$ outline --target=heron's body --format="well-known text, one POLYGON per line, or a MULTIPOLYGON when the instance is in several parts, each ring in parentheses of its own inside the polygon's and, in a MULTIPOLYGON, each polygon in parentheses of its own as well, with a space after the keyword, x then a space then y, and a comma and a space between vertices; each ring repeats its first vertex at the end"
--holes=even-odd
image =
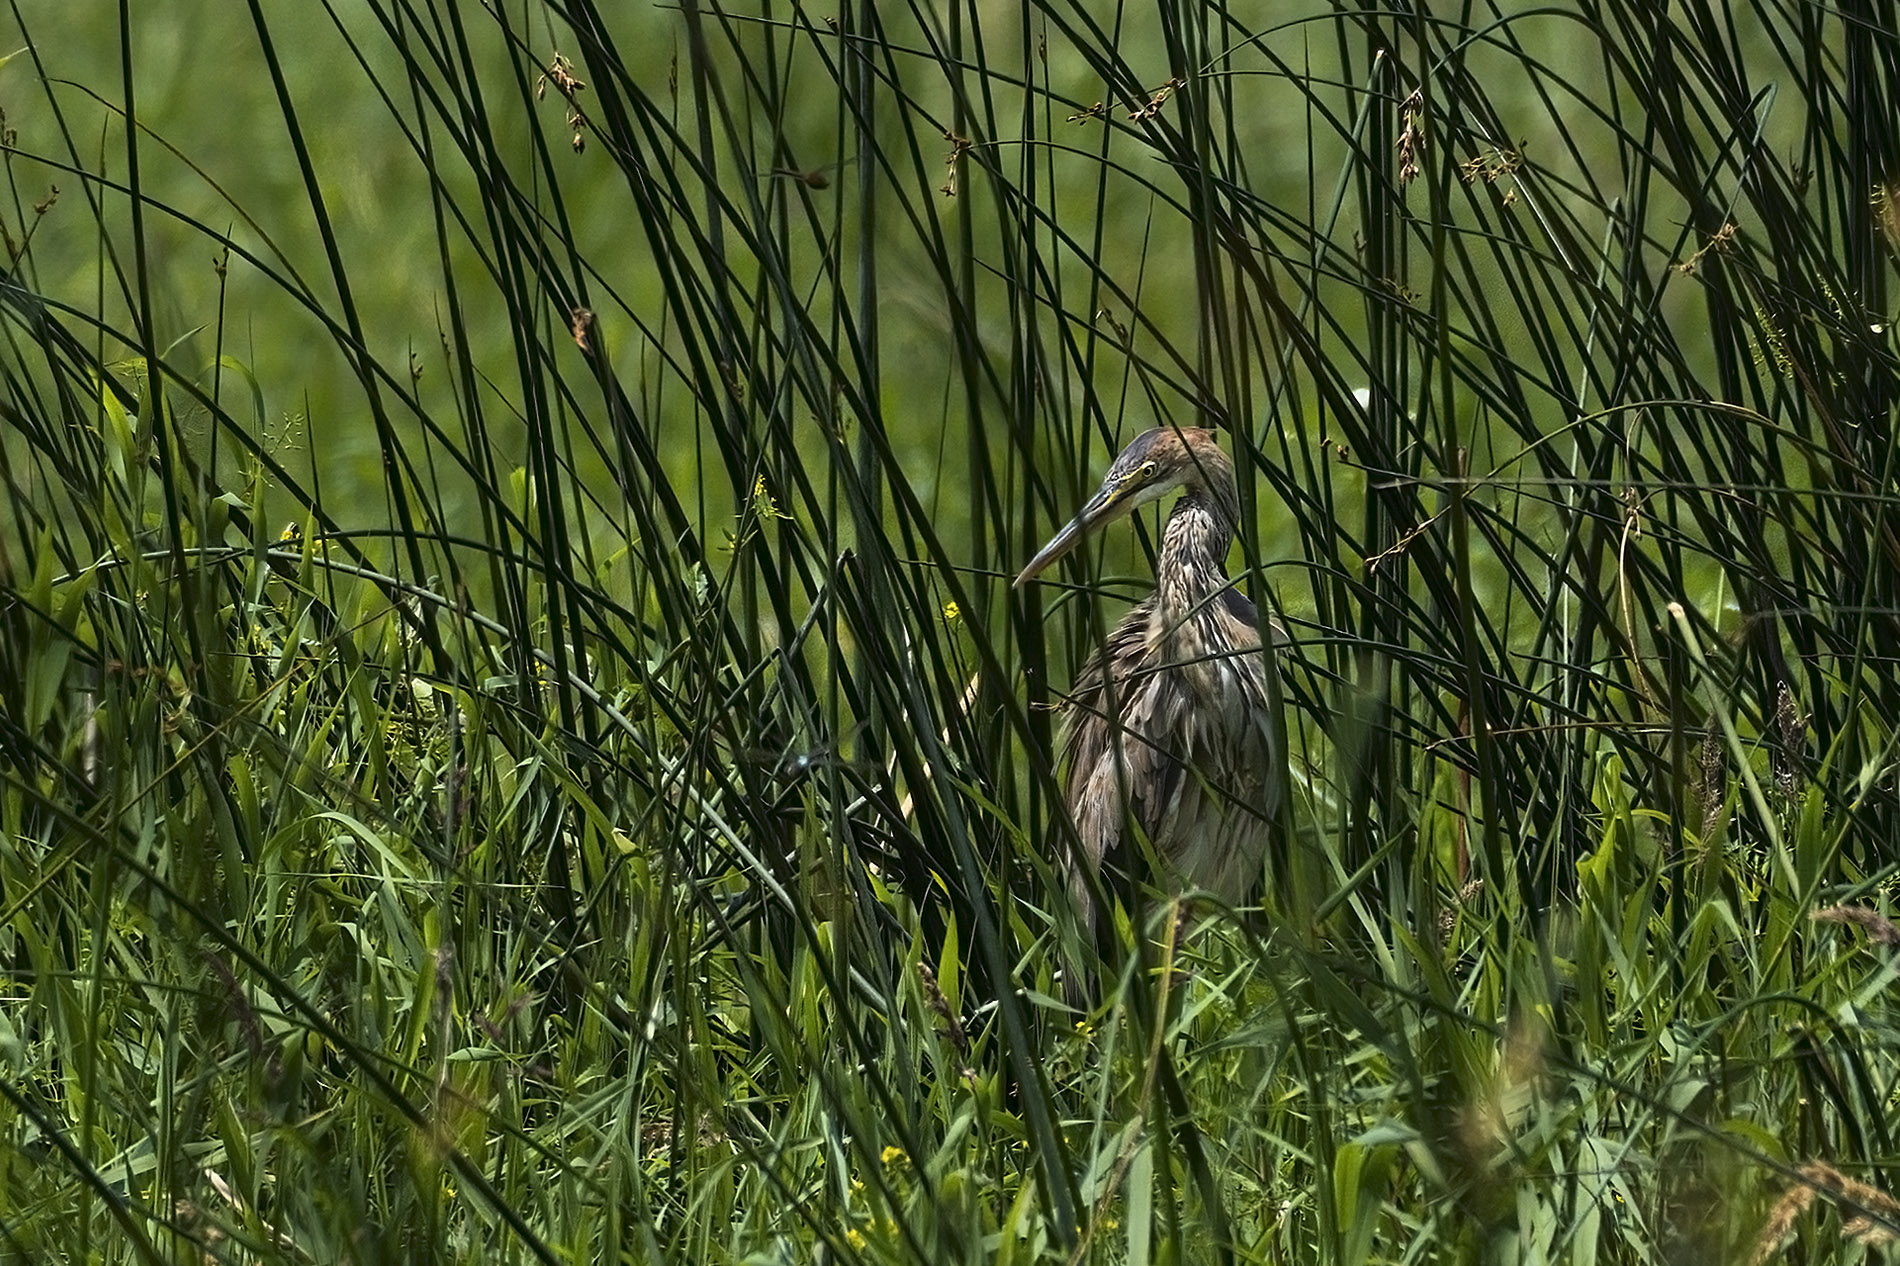
MULTIPOLYGON (((1239 511, 1231 464, 1206 430, 1159 430, 1138 437, 1112 467, 1100 493, 1025 570, 1019 584, 1071 547, 1082 533, 1178 486, 1185 491, 1168 519, 1156 565, 1157 590, 1122 619, 1081 672, 1066 706, 1067 803, 1076 829, 1082 862, 1092 871, 1107 863, 1129 868, 1142 854, 1143 836, 1173 887, 1204 889, 1230 905, 1244 900, 1257 882, 1278 809, 1280 727, 1253 604, 1232 589, 1223 569, 1239 511)), ((1084 916, 1092 921, 1090 886, 1080 866, 1071 864, 1071 885, 1084 916)))

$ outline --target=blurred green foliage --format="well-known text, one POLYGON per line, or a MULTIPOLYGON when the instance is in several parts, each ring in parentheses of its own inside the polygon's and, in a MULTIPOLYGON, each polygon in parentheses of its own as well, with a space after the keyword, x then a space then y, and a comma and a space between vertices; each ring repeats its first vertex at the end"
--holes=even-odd
POLYGON ((1878 9, 1587 3, 1496 15, 1320 6, 634 6, 257 3, 17 6, 0 80, 8 169, 0 426, 0 1261, 1318 1262, 1860 1262, 1891 1251, 1900 1029, 1891 1006, 1900 554, 1894 530, 1900 44, 1878 9), (1149 576, 1145 530, 1114 537, 1026 592, 1006 583, 1122 439, 1157 421, 1220 425, 1253 509, 1231 566, 1286 627, 1299 856, 1319 860, 1322 899, 1299 900, 1276 854, 1249 913, 1143 892, 1100 956, 1081 949, 1057 870, 1064 839, 1052 715, 1079 660, 1149 576))

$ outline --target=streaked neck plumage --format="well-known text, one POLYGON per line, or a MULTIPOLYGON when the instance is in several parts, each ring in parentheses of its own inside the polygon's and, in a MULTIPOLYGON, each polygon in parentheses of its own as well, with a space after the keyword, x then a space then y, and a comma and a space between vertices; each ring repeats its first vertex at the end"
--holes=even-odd
POLYGON ((1201 609, 1228 583, 1224 563, 1236 530, 1239 502, 1231 463, 1220 449, 1210 446, 1197 452, 1197 478, 1189 481, 1166 522, 1157 563, 1156 609, 1165 628, 1178 628, 1181 621, 1201 609))

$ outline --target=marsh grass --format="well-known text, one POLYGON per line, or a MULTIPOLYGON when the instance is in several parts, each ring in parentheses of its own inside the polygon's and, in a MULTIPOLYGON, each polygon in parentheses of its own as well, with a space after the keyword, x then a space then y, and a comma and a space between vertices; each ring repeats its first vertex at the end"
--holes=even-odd
POLYGON ((1509 19, 1316 6, 1267 28, 1245 6, 708 8, 371 4, 217 9, 215 85, 160 20, 121 8, 114 53, 54 13, 12 11, 24 50, 7 61, 0 631, 0 1254, 29 1261, 1603 1261, 1862 1260, 1893 1232, 1900 1025, 1891 1002, 1897 579, 1894 498, 1897 41, 1875 6, 1576 4, 1509 19), (1102 963, 1083 950, 1051 869, 1062 835, 1051 705, 1150 567, 1153 523, 1090 550, 1065 583, 1006 584, 1125 438, 1161 421, 1221 427, 1249 498, 1233 568, 1284 624, 1297 822, 1254 916, 1142 901, 1102 963), (1070 1011, 1057 964, 1080 952, 1100 1005, 1070 1011))

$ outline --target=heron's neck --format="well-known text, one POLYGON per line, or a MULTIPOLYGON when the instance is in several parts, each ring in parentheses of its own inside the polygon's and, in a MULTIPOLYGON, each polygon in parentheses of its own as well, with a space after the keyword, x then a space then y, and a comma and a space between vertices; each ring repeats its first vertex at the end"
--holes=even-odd
POLYGON ((1182 620, 1205 608, 1211 596, 1228 583, 1224 563, 1234 535, 1234 519, 1230 508, 1217 496, 1200 487, 1190 487, 1176 504, 1166 524, 1157 563, 1156 608, 1164 628, 1178 627, 1182 620))

